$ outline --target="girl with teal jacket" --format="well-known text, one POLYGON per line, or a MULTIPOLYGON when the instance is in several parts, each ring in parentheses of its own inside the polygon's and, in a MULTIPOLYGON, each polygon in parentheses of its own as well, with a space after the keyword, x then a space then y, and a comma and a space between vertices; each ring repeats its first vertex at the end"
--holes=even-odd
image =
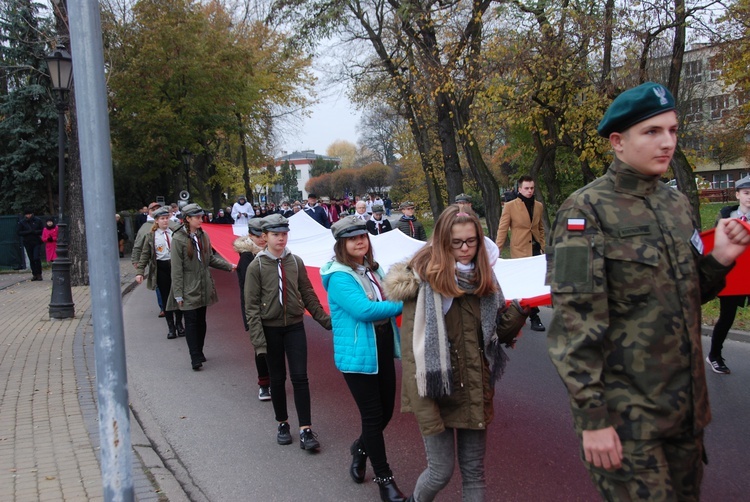
POLYGON ((383 274, 374 260, 368 232, 364 221, 349 215, 332 225, 331 230, 336 241, 334 248, 335 259, 321 268, 322 283, 327 292, 333 330, 334 357, 337 368, 341 371, 360 412, 362 425, 361 436, 351 445, 352 463, 349 472, 355 482, 362 483, 365 477, 366 461, 369 456, 382 501, 402 501, 406 499, 395 483, 386 455, 383 432, 393 415, 396 389, 394 357, 400 357, 400 339, 394 316, 401 314, 403 303, 386 300, 382 288, 383 274))

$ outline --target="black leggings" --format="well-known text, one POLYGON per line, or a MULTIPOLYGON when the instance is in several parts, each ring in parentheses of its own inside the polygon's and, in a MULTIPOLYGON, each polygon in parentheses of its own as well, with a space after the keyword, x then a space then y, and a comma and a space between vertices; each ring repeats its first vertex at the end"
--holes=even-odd
POLYGON ((263 326, 267 347, 266 360, 270 376, 271 398, 277 422, 286 422, 288 418, 287 402, 285 389, 286 375, 286 364, 288 361, 290 378, 293 388, 294 400, 300 426, 311 426, 311 410, 309 384, 307 374, 307 353, 306 336, 303 321, 284 327, 263 326))
MULTIPOLYGON (((156 263, 157 283, 158 291, 160 291, 163 296, 165 307, 167 304, 171 294, 171 260, 157 260, 156 263)), ((178 325, 182 325, 183 314, 181 310, 177 309, 172 311, 165 311, 165 319, 170 329, 173 329, 175 325, 174 322, 176 321, 178 325)))
POLYGON ((378 374, 344 373, 344 378, 357 405, 361 416, 362 430, 360 438, 370 459, 376 477, 387 477, 392 475, 387 459, 383 432, 392 417, 394 411, 396 388, 396 379, 394 361, 394 337, 391 322, 376 327, 378 374))
POLYGON ((741 296, 723 296, 719 297, 720 305, 720 314, 713 331, 711 340, 710 357, 715 358, 721 357, 723 344, 735 319, 737 309, 744 306, 748 297, 743 295, 741 296))

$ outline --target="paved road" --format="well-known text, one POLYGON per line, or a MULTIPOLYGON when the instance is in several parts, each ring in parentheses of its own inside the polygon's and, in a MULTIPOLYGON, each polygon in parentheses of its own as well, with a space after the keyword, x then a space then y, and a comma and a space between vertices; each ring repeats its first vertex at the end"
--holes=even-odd
MULTIPOLYGON (((192 372, 184 339, 166 340, 166 324, 155 316, 158 311, 154 294, 141 285, 124 300, 130 395, 133 408, 145 430, 193 500, 336 501, 377 500, 377 488, 371 481, 372 473, 368 466, 368 482, 356 486, 348 476, 348 447, 359 430, 357 410, 331 357, 331 334, 306 318, 314 428, 324 446, 318 455, 299 450, 297 438, 292 446, 278 446, 275 442, 275 423, 270 402, 259 402, 251 346, 241 323, 236 275, 216 270, 214 274, 221 302, 209 308, 206 353, 208 360, 202 372, 192 372)), ((487 461, 488 501, 522 500, 589 501, 599 500, 576 453, 578 448, 563 387, 546 355, 543 335, 527 331, 511 355, 511 364, 497 391, 495 401, 496 419, 490 427, 487 461)), ((750 438, 743 425, 750 416, 750 397, 746 389, 750 376, 750 345, 729 340, 725 352, 734 374, 728 377, 708 374, 715 419, 706 437, 710 463, 706 473, 704 500, 746 500, 750 484, 747 474, 750 438)), ((413 416, 397 412, 386 433, 389 458, 401 488, 410 492, 425 463, 422 443, 413 416)), ((438 500, 460 500, 459 473, 438 500)), ((291 423, 296 424, 291 395, 288 387, 291 423)), ((543 311, 543 320, 547 323, 550 311, 543 311)))

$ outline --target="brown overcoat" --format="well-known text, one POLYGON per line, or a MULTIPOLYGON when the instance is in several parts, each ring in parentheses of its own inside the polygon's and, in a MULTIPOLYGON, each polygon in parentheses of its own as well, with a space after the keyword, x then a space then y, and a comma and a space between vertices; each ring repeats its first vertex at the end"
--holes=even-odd
POLYGON ((501 252, 507 238, 508 230, 511 230, 510 243, 511 258, 532 257, 532 237, 540 244, 542 253, 544 253, 545 245, 545 233, 542 221, 543 207, 542 202, 534 201, 533 219, 529 219, 529 213, 523 201, 520 197, 509 202, 504 205, 498 229, 496 242, 501 252))

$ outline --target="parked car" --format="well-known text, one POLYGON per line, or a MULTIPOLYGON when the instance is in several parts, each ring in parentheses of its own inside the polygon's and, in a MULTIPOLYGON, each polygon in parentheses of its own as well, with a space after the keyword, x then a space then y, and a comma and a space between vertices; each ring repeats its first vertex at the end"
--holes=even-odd
MULTIPOLYGON (((699 190, 704 189, 708 189, 712 188, 711 183, 699 176, 696 176, 695 179, 696 185, 699 190)), ((672 179, 665 183, 668 186, 676 189, 678 188, 676 179, 672 179)))

